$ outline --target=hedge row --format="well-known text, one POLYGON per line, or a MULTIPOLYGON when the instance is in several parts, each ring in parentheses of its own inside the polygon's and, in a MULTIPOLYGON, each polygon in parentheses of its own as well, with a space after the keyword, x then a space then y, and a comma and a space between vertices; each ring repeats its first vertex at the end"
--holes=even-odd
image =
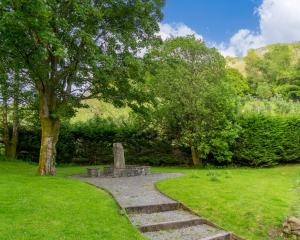
MULTIPOLYGON (((93 164, 109 164, 113 162, 112 145, 115 141, 123 143, 125 151, 126 162, 132 164, 168 165, 184 165, 188 164, 189 159, 187 154, 181 149, 173 149, 168 141, 161 139, 155 131, 149 131, 133 126, 118 126, 110 122, 98 119, 94 119, 85 123, 79 123, 74 125, 64 124, 61 127, 59 141, 57 145, 57 163, 64 163, 93 164)), ((38 161, 40 142, 40 129, 29 130, 23 129, 20 132, 18 150, 18 158, 23 159, 27 159, 36 162, 38 161)))
POLYGON ((235 161, 244 165, 257 166, 269 166, 281 163, 295 162, 300 161, 300 116, 270 116, 253 114, 251 115, 246 115, 240 118, 239 123, 242 129, 233 149, 234 153, 234 161, 235 161))
MULTIPOLYGON (((107 164, 113 162, 112 147, 112 142, 122 142, 124 146, 127 163, 136 164, 165 165, 183 165, 191 163, 189 149, 174 149, 168 140, 162 138, 153 130, 149 130, 141 129, 136 126, 117 126, 107 121, 103 121, 97 119, 84 123, 73 125, 63 124, 61 129, 59 141, 57 147, 57 163, 64 163, 95 164, 107 164)), ((241 129, 238 138, 232 148, 234 155, 231 163, 250 166, 272 166, 280 163, 295 162, 300 161, 300 117, 271 116, 261 115, 247 115, 240 117, 239 122, 241 129)), ((38 161, 39 148, 40 144, 40 129, 34 130, 22 130, 20 133, 20 142, 18 148, 18 157, 38 161)), ((209 163, 214 163, 213 156, 210 157, 209 163)))

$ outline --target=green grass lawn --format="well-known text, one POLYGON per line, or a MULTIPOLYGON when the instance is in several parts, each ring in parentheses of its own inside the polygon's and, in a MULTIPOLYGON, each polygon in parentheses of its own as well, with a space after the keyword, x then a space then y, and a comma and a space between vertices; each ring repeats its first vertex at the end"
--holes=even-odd
POLYGON ((280 235, 281 231, 280 228, 285 217, 290 214, 299 215, 300 195, 297 189, 300 185, 300 164, 266 169, 235 169, 213 170, 186 170, 178 168, 157 168, 156 171, 182 172, 186 174, 184 177, 160 181, 157 185, 160 190, 172 197, 180 201, 201 215, 222 227, 248 239, 273 239, 283 239, 280 235))
POLYGON ((66 175, 83 171, 86 168, 71 167, 58 168, 58 176, 54 177, 42 177, 36 176, 37 166, 21 162, 0 161, 0 239, 7 240, 70 240, 96 240, 110 239, 123 240, 144 239, 138 231, 132 226, 125 216, 122 216, 115 202, 106 192, 73 179, 65 178, 66 175))
MULTIPOLYGON (((57 177, 40 177, 36 175, 37 165, 13 161, 0 161, 0 239, 10 240, 35 240, 86 239, 90 240, 97 239, 120 239, 129 240, 144 239, 141 235, 120 212, 116 204, 109 194, 101 190, 66 176, 85 171, 85 167, 57 167, 57 177)), ((298 215, 300 198, 298 190, 300 183, 300 165, 285 166, 267 169, 246 169, 202 170, 182 168, 153 168, 158 172, 182 172, 187 175, 179 178, 164 180, 157 184, 160 190, 183 203, 201 215, 222 227, 248 239, 273 239, 280 239, 280 227, 284 218, 289 214, 298 215)))

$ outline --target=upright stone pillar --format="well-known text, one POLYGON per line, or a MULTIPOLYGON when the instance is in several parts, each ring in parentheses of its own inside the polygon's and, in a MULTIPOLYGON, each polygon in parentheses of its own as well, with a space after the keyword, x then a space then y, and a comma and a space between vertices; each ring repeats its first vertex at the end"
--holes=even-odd
POLYGON ((114 143, 113 146, 114 162, 114 168, 117 169, 125 169, 125 162, 124 151, 123 147, 121 143, 114 143))

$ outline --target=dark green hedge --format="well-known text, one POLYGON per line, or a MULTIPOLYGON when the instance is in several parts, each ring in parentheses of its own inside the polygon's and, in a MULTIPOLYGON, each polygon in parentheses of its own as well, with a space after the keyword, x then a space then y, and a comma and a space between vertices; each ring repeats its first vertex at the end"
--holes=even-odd
MULTIPOLYGON (((188 164, 189 158, 188 154, 184 152, 184 149, 178 149, 174 150, 166 140, 160 138, 156 132, 152 130, 146 130, 133 125, 128 125, 118 126, 108 121, 98 119, 94 119, 84 123, 79 123, 74 125, 66 124, 62 124, 60 134, 59 141, 57 145, 57 163, 64 163, 93 164, 108 164, 113 162, 112 145, 115 142, 122 142, 124 146, 125 152, 126 162, 132 164, 168 165, 181 165, 188 164)), ((38 161, 40 142, 40 129, 29 130, 23 128, 20 132, 18 150, 18 158, 23 159, 27 159, 36 162, 38 161)))
POLYGON ((234 161, 244 165, 257 166, 272 166, 280 163, 295 162, 300 160, 300 117, 292 116, 269 116, 258 114, 247 115, 240 117, 239 123, 242 129, 234 147, 234 161))
MULTIPOLYGON (((145 128, 134 125, 128 125, 118 126, 108 121, 104 121, 99 119, 95 119, 84 123, 79 123, 74 125, 62 124, 59 141, 57 145, 57 163, 64 163, 93 164, 108 164, 113 162, 112 147, 112 142, 122 142, 124 146, 127 163, 134 164, 167 165, 182 165, 191 163, 189 149, 174 149, 166 138, 161 138, 157 132, 152 129, 145 128)), ((295 162, 300 161, 300 117, 282 116, 270 116, 253 114, 253 115, 246 114, 239 118, 240 132, 235 144, 231 147, 234 154, 232 161, 224 164, 234 163, 235 164, 258 167, 263 166, 272 166, 280 163, 295 162)), ((20 133, 20 137, 18 149, 18 158, 23 159, 28 159, 32 161, 38 161, 39 148, 40 144, 40 129, 30 130, 26 129, 22 129, 20 133)), ((214 157, 211 156, 206 162, 215 164, 214 157)))

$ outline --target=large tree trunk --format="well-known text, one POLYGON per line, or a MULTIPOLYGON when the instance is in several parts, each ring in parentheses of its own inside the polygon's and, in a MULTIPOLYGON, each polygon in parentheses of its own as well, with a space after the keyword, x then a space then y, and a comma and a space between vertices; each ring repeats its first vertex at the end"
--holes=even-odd
POLYGON ((192 161, 193 161, 194 166, 202 166, 203 164, 200 158, 199 159, 199 155, 197 151, 194 146, 191 146, 192 161))
POLYGON ((40 97, 39 105, 40 111, 41 131, 42 129, 41 143, 39 159, 39 175, 55 175, 56 171, 55 167, 56 149, 56 144, 58 140, 60 126, 60 122, 59 118, 55 116, 56 115, 51 113, 55 107, 55 102, 54 98, 53 93, 40 93, 40 97))

